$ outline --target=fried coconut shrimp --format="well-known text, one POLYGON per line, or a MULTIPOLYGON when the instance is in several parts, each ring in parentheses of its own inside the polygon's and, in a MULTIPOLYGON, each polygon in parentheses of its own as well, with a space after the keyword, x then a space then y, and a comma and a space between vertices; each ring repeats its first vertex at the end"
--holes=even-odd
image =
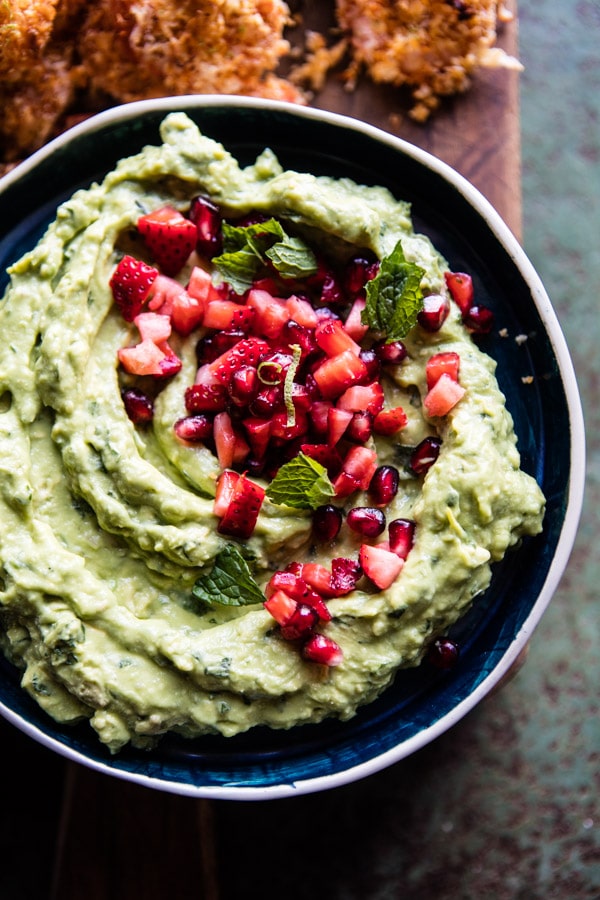
POLYGON ((91 6, 80 42, 80 54, 93 87, 122 102, 173 94, 204 93, 239 94, 300 101, 302 96, 299 90, 273 74, 282 56, 288 52, 290 44, 282 37, 284 28, 289 22, 289 9, 282 0, 139 0, 101 0, 91 6))
POLYGON ((374 82, 405 85, 411 89, 415 104, 410 114, 415 120, 424 121, 439 104, 439 97, 464 91, 470 86, 470 76, 478 66, 501 66, 521 68, 517 60, 495 47, 497 22, 511 18, 497 0, 336 0, 336 10, 339 23, 349 37, 353 62, 349 75, 354 78, 362 65, 374 82))
POLYGON ((4 0, 0 5, 0 105, 2 109, 0 120, 0 156, 5 161, 11 161, 40 146, 50 135, 56 121, 72 100, 80 79, 80 71, 74 63, 74 51, 71 30, 86 0, 4 0))

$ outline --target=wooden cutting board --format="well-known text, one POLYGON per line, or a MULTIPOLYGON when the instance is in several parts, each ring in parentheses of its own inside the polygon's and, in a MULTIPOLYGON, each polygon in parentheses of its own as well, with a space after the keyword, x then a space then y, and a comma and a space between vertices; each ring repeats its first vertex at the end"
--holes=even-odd
MULTIPOLYGON (((135 786, 72 764, 67 764, 55 859, 51 900, 129 900, 143 896, 144 900, 182 899, 213 900, 226 897, 222 887, 234 847, 228 826, 233 818, 230 804, 185 798, 135 786)), ((313 106, 353 116, 401 137, 438 156, 471 181, 495 207, 518 238, 521 232, 520 158, 518 86, 519 76, 515 71, 498 69, 477 73, 469 93, 450 99, 422 126, 407 117, 408 104, 399 91, 361 81, 353 92, 348 92, 334 72, 322 91, 311 100, 313 106)), ((304 28, 325 31, 331 23, 329 5, 317 1, 291 4, 302 17, 301 26, 292 37, 297 42, 304 28)), ((250 840, 263 839, 278 822, 275 808, 280 801, 254 804, 253 835, 244 836, 250 840)), ((517 55, 517 21, 505 26, 497 43, 511 54, 517 55)), ((270 859, 269 865, 277 867, 279 861, 270 859)), ((506 6, 516 12, 515 2, 506 6)))

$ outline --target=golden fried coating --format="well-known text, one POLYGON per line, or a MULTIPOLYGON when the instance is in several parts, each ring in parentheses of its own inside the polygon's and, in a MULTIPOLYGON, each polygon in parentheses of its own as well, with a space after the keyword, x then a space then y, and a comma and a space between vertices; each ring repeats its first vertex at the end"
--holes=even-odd
POLYGON ((409 85, 416 103, 410 115, 423 121, 438 104, 440 96, 461 92, 469 87, 471 74, 478 66, 497 65, 519 66, 518 62, 493 46, 496 39, 496 27, 500 11, 498 0, 336 0, 336 10, 339 23, 349 37, 354 64, 352 71, 354 77, 360 66, 364 66, 373 81, 395 85, 409 85))
POLYGON ((279 97, 287 92, 286 99, 301 99, 300 93, 288 85, 285 90, 272 75, 282 57, 290 48, 281 35, 290 15, 287 5, 279 0, 155 0, 102 0, 91 7, 79 45, 80 54, 91 84, 122 102, 171 94, 214 93, 279 97))

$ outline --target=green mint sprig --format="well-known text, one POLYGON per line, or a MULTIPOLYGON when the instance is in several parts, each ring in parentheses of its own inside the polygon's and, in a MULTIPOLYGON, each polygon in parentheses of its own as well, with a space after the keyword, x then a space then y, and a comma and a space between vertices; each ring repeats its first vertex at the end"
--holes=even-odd
POLYGON ((385 335, 387 342, 403 339, 417 322, 418 314, 423 304, 423 295, 420 285, 425 272, 420 266, 406 260, 401 242, 399 240, 393 251, 382 260, 379 271, 375 278, 366 283, 366 304, 362 314, 362 322, 374 331, 385 335))

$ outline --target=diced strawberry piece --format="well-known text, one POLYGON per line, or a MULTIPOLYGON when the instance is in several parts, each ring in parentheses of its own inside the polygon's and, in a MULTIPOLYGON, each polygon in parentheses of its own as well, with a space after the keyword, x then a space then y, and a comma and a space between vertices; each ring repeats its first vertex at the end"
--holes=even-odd
POLYGON ((237 430, 235 433, 235 441, 233 451, 233 465, 240 467, 246 460, 250 453, 250 446, 243 436, 237 430))
POLYGON ((171 324, 169 316, 162 315, 157 313, 148 312, 139 314, 134 320, 135 324, 139 331, 142 341, 149 340, 157 344, 168 339, 171 334, 171 324))
POLYGON ((403 559, 406 559, 413 545, 415 536, 416 524, 413 520, 399 518, 390 522, 388 527, 389 543, 390 550, 403 559))
POLYGON ((242 423, 246 431, 252 454, 256 460, 262 460, 266 453, 271 435, 271 421, 256 417, 246 417, 242 423))
POLYGON ((354 341, 360 342, 368 330, 368 325, 362 324, 362 313, 366 305, 366 298, 363 296, 358 296, 355 300, 349 312, 344 324, 345 330, 354 341))
POLYGON ((220 521, 217 529, 219 533, 246 539, 250 537, 254 529, 265 495, 265 490, 259 485, 249 479, 245 475, 241 475, 235 485, 232 496, 226 511, 220 521))
POLYGON ((334 447, 343 436, 353 417, 353 413, 347 410, 333 407, 328 410, 328 418, 327 441, 329 447, 334 447))
POLYGON ((280 589, 270 595, 263 605, 280 626, 284 626, 293 616, 298 606, 298 601, 290 596, 284 591, 280 589))
POLYGON ((210 363, 210 371, 216 376, 217 380, 224 384, 228 383, 234 371, 243 365, 256 366, 262 355, 271 351, 267 342, 255 337, 250 337, 241 340, 210 363))
POLYGON ((342 464, 342 471, 338 474, 333 483, 334 490, 337 497, 345 497, 359 490, 367 490, 371 479, 377 467, 377 456, 375 451, 362 446, 355 446, 350 449, 342 464))
POLYGON ((148 298, 148 310, 167 316, 171 315, 174 297, 186 290, 178 281, 163 274, 158 274, 152 285, 148 298))
POLYGON ((472 278, 469 274, 458 272, 448 272, 444 272, 445 281, 452 298, 459 308, 463 315, 470 309, 473 304, 474 298, 474 290, 472 278))
POLYGON ((164 355, 152 340, 148 340, 133 346, 118 349, 118 359, 125 370, 131 374, 142 375, 160 375, 161 371, 160 364, 164 357, 164 355))
POLYGON ((383 409, 374 417, 373 424, 373 430, 378 434, 388 436, 395 434, 406 426, 408 420, 403 408, 398 406, 390 409, 383 409))
POLYGON ((392 551, 381 545, 374 545, 362 544, 359 551, 359 561, 363 571, 372 582, 381 590, 387 589, 397 578, 404 564, 404 560, 392 551))
POLYGON ((210 364, 206 363, 198 368, 195 378, 194 384, 204 387, 216 387, 226 389, 227 385, 220 381, 212 369, 210 364))
POLYGON ((329 357, 312 373, 324 399, 335 399, 347 388, 363 380, 367 373, 367 368, 364 362, 351 350, 347 350, 335 356, 329 357))
POLYGON ((312 402, 309 413, 315 433, 319 436, 326 437, 328 429, 328 412, 333 406, 333 402, 329 400, 316 400, 312 402))
POLYGON ((355 385, 347 389, 337 400, 336 407, 353 412, 359 412, 366 411, 375 416, 380 412, 384 404, 384 392, 379 382, 373 382, 366 385, 355 385))
POLYGON ((350 449, 344 459, 343 466, 343 471, 357 479, 362 490, 367 490, 374 474, 377 468, 377 454, 375 450, 370 448, 358 446, 350 449))
POLYGON ((285 570, 277 570, 271 577, 265 588, 265 594, 267 598, 271 597, 276 591, 281 590, 296 600, 304 600, 309 591, 309 587, 299 574, 285 570))
POLYGON ((318 323, 318 318, 310 302, 294 295, 285 300, 285 305, 290 314, 290 318, 299 325, 307 328, 314 329, 318 323))
POLYGON ((247 305, 255 310, 255 316, 253 324, 254 333, 270 339, 275 339, 279 337, 284 326, 291 318, 290 312, 284 301, 274 297, 266 291, 252 288, 248 294, 247 305))
POLYGON ((129 322, 133 321, 140 312, 149 295, 151 289, 159 273, 157 269, 127 254, 121 260, 114 271, 109 283, 111 288, 114 300, 124 319, 129 322))
POLYGON ((239 329, 246 334, 250 332, 254 322, 255 316, 255 309, 242 305, 238 305, 238 307, 234 312, 232 318, 232 327, 239 329))
POLYGON ((458 381, 459 377, 460 358, 459 354, 453 351, 436 353, 426 362, 426 381, 428 390, 431 389, 443 374, 449 375, 454 381, 458 381))
POLYGON ((162 378, 170 377, 178 373, 182 366, 182 362, 172 350, 166 341, 158 345, 164 355, 160 365, 161 372, 160 374, 162 378))
POLYGON ((239 304, 229 300, 212 300, 207 303, 204 318, 204 324, 206 328, 217 330, 228 329, 234 325, 236 314, 240 312, 243 308, 239 304))
POLYGON ((216 490, 216 494, 213 509, 214 514, 221 518, 224 515, 232 499, 235 486, 241 476, 236 472, 229 470, 225 470, 220 475, 217 481, 216 490))
POLYGON ((214 385, 208 384, 195 384, 188 387, 185 392, 184 399, 186 410, 192 414, 207 412, 217 413, 225 410, 227 403, 227 390, 225 386, 219 383, 214 385))
POLYGON ((423 405, 426 412, 429 417, 437 417, 446 415, 459 401, 465 395, 465 388, 459 384, 449 375, 444 373, 438 380, 426 395, 423 400, 423 405))
POLYGON ((216 415, 214 421, 214 434, 215 446, 219 463, 222 469, 230 468, 234 460, 234 453, 236 441, 236 437, 231 418, 228 412, 224 411, 216 415))
POLYGON ((183 268, 190 254, 196 245, 197 237, 197 229, 194 223, 187 219, 178 211, 171 206, 167 205, 141 217, 137 221, 138 229, 157 264, 166 275, 174 276, 183 268))
POLYGON ((331 577, 332 588, 336 592, 336 596, 342 596, 352 591, 355 587, 362 574, 362 568, 358 561, 345 557, 333 558, 331 565, 332 574, 331 577))
POLYGON ((203 323, 205 308, 204 303, 193 297, 183 290, 173 301, 171 316, 173 328, 180 334, 184 336, 188 335, 203 323))
POLYGON ((342 464, 342 458, 339 452, 335 447, 331 447, 324 443, 302 443, 300 449, 305 455, 318 462, 326 468, 330 478, 336 476, 340 471, 342 464))
POLYGON ((200 266, 194 266, 191 271, 187 287, 187 292, 193 297, 206 303, 212 300, 222 299, 221 293, 213 284, 211 274, 206 270, 200 266))
POLYGON ((307 660, 331 667, 339 666, 343 659, 343 652, 339 645, 330 638, 322 634, 316 633, 309 638, 303 646, 302 651, 302 656, 307 660))
POLYGON ((351 351, 355 356, 359 355, 361 349, 359 345, 346 331, 340 319, 320 319, 315 329, 315 338, 318 345, 329 357, 334 357, 347 351, 351 351))
POLYGON ((331 577, 331 571, 324 565, 317 563, 304 563, 302 567, 302 577, 307 584, 313 588, 321 597, 330 598, 336 596, 335 590, 333 588, 331 577))

